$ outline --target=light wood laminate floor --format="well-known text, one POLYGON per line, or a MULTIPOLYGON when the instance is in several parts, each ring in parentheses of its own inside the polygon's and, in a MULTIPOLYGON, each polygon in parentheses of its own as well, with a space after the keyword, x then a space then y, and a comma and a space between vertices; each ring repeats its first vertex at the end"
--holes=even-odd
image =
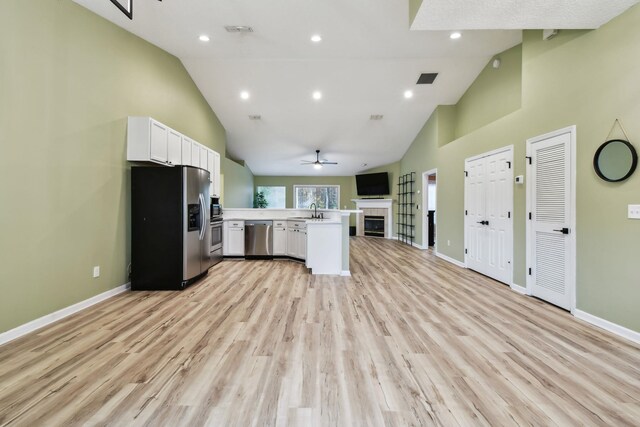
POLYGON ((538 300, 518 295, 504 285, 436 258, 433 254, 381 239, 351 238, 351 278, 309 276, 301 264, 284 261, 225 261, 213 268, 204 281, 182 292, 128 292, 0 348, 0 425, 67 425, 266 426, 277 425, 316 426, 489 425, 638 425, 640 421, 640 347, 573 318, 567 313, 538 300))

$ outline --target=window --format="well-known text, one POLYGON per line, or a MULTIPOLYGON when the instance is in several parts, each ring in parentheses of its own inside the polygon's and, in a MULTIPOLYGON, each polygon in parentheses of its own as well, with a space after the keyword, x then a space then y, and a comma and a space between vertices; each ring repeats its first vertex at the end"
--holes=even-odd
POLYGON ((267 208, 286 208, 286 186, 257 186, 256 189, 257 192, 262 192, 267 200, 267 208))
POLYGON ((294 207, 297 209, 308 209, 312 203, 316 203, 318 209, 339 209, 340 203, 340 185, 294 185, 294 196, 295 194, 294 207))

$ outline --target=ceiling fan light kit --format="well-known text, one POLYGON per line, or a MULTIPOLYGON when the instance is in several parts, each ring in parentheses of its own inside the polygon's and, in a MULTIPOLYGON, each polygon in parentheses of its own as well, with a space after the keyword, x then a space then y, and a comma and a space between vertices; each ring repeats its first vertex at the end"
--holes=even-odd
POLYGON ((314 161, 304 161, 306 160, 301 161, 301 165, 313 165, 314 169, 318 170, 322 169, 323 165, 336 165, 339 163, 335 162, 331 162, 324 160, 320 160, 319 157, 320 150, 318 148, 316 151, 316 160, 314 161))

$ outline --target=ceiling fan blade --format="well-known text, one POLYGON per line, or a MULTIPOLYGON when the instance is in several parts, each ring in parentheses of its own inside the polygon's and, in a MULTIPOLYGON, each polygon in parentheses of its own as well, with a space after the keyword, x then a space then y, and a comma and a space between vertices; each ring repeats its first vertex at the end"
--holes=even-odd
POLYGON ((320 161, 320 164, 327 165, 336 165, 339 163, 335 162, 330 162, 324 161, 320 161))
POLYGON ((315 161, 301 161, 300 165, 301 163, 301 165, 314 164, 317 162, 315 161))

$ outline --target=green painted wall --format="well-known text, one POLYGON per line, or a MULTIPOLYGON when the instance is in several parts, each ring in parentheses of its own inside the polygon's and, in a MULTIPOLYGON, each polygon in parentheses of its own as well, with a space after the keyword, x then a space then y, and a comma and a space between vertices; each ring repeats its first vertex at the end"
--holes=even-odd
POLYGON ((286 186, 286 208, 294 208, 294 198, 293 185, 340 185, 340 209, 355 209, 355 205, 351 200, 356 198, 355 184, 355 180, 353 176, 255 176, 254 181, 254 186, 286 186))
POLYGON ((254 186, 254 177, 248 166, 240 164, 230 159, 223 159, 225 173, 223 179, 223 187, 222 202, 223 208, 253 208, 254 186))
POLYGON ((2 196, 0 254, 0 333, 128 282, 127 268, 130 258, 129 202, 130 167, 126 160, 126 118, 130 115, 149 115, 225 155, 225 131, 178 59, 112 24, 69 0, 3 0, 0 4, 0 139, 0 192, 2 196), (92 279, 92 267, 101 265, 101 277, 92 279))
POLYGON ((421 6, 422 2, 422 0, 409 0, 409 24, 411 25, 413 22, 421 6))
POLYGON ((461 98, 456 105, 455 138, 459 138, 512 112, 520 109, 522 94, 522 45, 518 45, 494 57, 501 61, 500 68, 494 69, 492 58, 477 78, 461 98))
MULTIPOLYGON (((606 138, 616 118, 621 120, 633 144, 640 150, 640 103, 637 98, 640 93, 640 54, 640 7, 636 6, 596 31, 562 31, 551 41, 542 41, 541 31, 525 31, 521 50, 522 67, 508 67, 512 75, 496 80, 486 74, 496 71, 487 66, 460 101, 475 108, 458 108, 452 115, 449 107, 438 107, 401 161, 401 171, 419 172, 438 167, 438 248, 443 254, 462 261, 464 257, 463 234, 464 179, 463 174, 465 158, 508 145, 514 144, 514 175, 525 175, 525 141, 529 138, 571 125, 577 125, 577 303, 578 309, 640 332, 640 288, 635 270, 636 259, 640 249, 640 222, 626 219, 626 205, 640 202, 640 172, 624 183, 612 184, 600 180, 593 171, 592 158, 597 148, 606 138), (513 106, 498 105, 491 112, 493 93, 504 93, 508 87, 517 87, 518 74, 521 78, 521 107, 509 112, 513 106), (443 132, 450 135, 452 126, 457 132, 456 139, 449 142, 443 132)), ((525 186, 514 186, 514 283, 525 285, 525 186)))

